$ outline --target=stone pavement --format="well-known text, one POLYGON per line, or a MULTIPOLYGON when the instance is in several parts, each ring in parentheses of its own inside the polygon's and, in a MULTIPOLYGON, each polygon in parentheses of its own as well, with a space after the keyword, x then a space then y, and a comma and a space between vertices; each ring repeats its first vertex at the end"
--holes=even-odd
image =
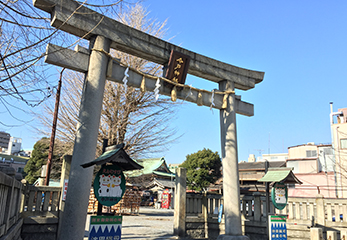
POLYGON ((173 235, 173 221, 174 211, 170 209, 163 209, 145 208, 140 208, 139 216, 123 216, 122 235, 122 239, 175 239, 173 235))
MULTIPOLYGON (((173 228, 174 210, 170 209, 155 209, 151 207, 141 207, 138 215, 124 215, 122 223, 122 240, 130 239, 137 240, 149 240, 172 239, 178 239, 178 238, 173 235, 173 228)), ((88 239, 88 233, 89 223, 87 218, 86 231, 84 240, 88 239)), ((182 238, 179 239, 184 240, 182 238)))

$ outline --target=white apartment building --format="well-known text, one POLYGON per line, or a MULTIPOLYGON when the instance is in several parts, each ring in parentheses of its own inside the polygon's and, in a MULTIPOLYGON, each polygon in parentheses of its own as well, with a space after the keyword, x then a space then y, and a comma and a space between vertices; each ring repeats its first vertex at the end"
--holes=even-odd
POLYGON ((337 194, 338 198, 347 198, 347 108, 338 109, 338 112, 333 112, 331 103, 331 111, 330 115, 332 142, 335 159, 336 169, 337 194))
POLYGON ((0 153, 3 152, 7 151, 11 136, 9 135, 11 134, 1 131, 0 132, 0 153))
POLYGON ((279 161, 286 161, 288 158, 288 153, 273 153, 269 154, 262 154, 262 156, 260 157, 258 157, 257 161, 260 162, 266 161, 266 160, 270 162, 279 161))
POLYGON ((11 137, 10 140, 9 144, 8 142, 8 147, 7 154, 10 155, 19 154, 19 153, 22 149, 22 140, 21 138, 11 137))

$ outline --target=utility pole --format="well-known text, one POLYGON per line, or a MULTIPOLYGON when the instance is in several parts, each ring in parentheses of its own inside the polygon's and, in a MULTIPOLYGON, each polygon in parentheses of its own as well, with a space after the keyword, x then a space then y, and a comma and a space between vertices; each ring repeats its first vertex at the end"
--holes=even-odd
POLYGON ((63 68, 60 73, 60 76, 57 89, 55 107, 53 121, 51 137, 50 140, 49 153, 47 162, 45 184, 47 186, 49 185, 50 175, 52 162, 54 145, 55 140, 55 136, 57 123, 58 113, 60 100, 60 96, 62 81, 62 75, 65 69, 66 68, 63 68))

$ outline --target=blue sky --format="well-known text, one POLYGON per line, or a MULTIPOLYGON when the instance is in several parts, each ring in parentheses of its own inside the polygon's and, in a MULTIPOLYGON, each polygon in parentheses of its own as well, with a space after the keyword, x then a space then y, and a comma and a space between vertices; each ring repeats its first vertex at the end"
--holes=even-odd
MULTIPOLYGON (((149 17, 162 21, 168 19, 168 37, 175 36, 170 42, 192 51, 236 66, 265 72, 264 80, 251 90, 245 91, 237 90, 236 94, 241 95, 242 100, 254 104, 255 113, 253 117, 237 116, 237 128, 239 161, 247 159, 249 154, 272 153, 287 152, 287 147, 303 144, 308 142, 323 143, 331 143, 329 119, 330 108, 329 102, 334 102, 334 111, 347 106, 346 88, 347 24, 347 1, 237 1, 232 0, 218 1, 174 1, 144 0, 143 5, 150 11, 149 17)), ((220 153, 219 111, 184 102, 180 107, 172 124, 183 136, 158 158, 164 155, 168 163, 182 163, 188 155, 206 147, 220 153)), ((23 149, 30 149, 38 138, 33 138, 28 126, 8 129, 0 125, 0 130, 6 131, 17 137, 23 137, 23 149)), ((189 75, 185 83, 208 90, 218 88, 217 84, 189 75)))
MULTIPOLYGON (((270 153, 278 153, 287 152, 287 147, 311 142, 331 143, 329 119, 330 108, 329 101, 334 102, 334 109, 347 107, 346 86, 346 74, 347 2, 342 1, 213 1, 165 1, 147 0, 143 2, 150 12, 150 16, 161 21, 168 18, 169 36, 175 36, 172 42, 190 50, 227 63, 241 67, 265 72, 264 80, 253 89, 246 91, 237 90, 236 94, 241 95, 242 100, 254 104, 255 113, 253 117, 237 116, 237 127, 239 160, 247 160, 249 154, 270 153)), ((164 155, 169 162, 182 162, 186 155, 205 148, 220 152, 219 111, 186 103, 178 113, 177 126, 184 135, 178 144, 172 146, 169 152, 164 155)), ((206 80, 188 77, 187 84, 211 90, 217 87, 215 83, 208 84, 206 80)))

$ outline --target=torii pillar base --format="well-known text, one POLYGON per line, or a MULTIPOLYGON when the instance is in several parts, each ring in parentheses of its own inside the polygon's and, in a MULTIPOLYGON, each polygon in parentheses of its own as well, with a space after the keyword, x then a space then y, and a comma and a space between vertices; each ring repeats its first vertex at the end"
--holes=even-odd
POLYGON ((239 236, 223 235, 219 235, 217 239, 218 240, 250 240, 248 236, 239 236))

